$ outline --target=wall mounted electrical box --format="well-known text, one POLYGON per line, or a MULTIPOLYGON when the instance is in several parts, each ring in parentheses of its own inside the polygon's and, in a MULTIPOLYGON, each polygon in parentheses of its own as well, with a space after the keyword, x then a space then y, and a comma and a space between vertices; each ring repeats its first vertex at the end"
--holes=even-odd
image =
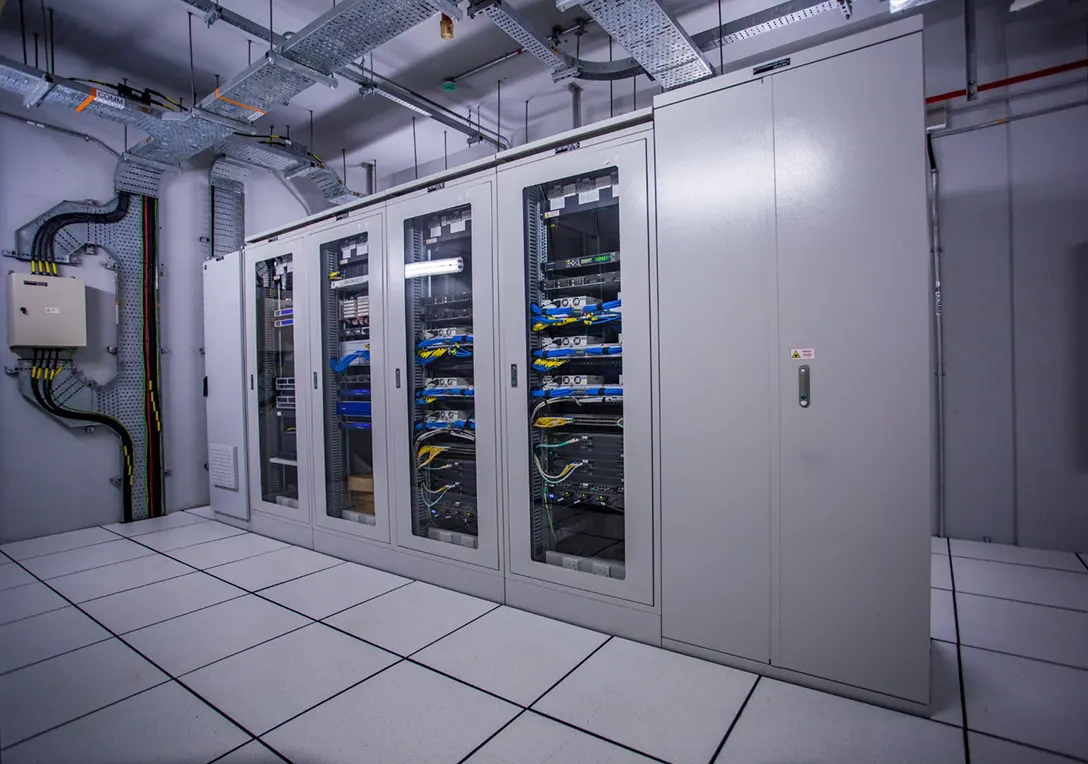
POLYGON ((52 277, 22 273, 11 273, 9 279, 9 347, 14 348, 70 348, 85 347, 87 343, 86 306, 86 288, 84 282, 77 279, 52 277))

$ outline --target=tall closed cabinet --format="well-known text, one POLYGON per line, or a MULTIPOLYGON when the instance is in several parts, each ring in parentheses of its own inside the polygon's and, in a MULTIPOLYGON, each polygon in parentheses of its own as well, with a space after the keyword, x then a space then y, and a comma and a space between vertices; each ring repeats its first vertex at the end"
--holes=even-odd
POLYGON ((883 38, 797 57, 760 78, 660 98, 656 113, 662 553, 662 632, 667 644, 717 654, 723 661, 766 663, 790 676, 834 683, 898 705, 923 707, 929 700, 929 520, 935 495, 929 252, 927 243, 921 35, 917 26, 879 31, 883 38))

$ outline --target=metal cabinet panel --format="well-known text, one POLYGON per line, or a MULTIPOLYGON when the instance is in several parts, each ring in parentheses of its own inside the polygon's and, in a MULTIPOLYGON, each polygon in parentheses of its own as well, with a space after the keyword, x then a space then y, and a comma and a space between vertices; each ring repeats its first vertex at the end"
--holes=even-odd
POLYGON ((296 390, 295 381, 309 379, 307 320, 307 280, 311 275, 303 257, 304 242, 301 236, 245 250, 243 281, 245 304, 247 386, 246 397, 250 493, 250 507, 309 525, 311 488, 311 419, 305 407, 307 386, 301 383, 296 390))
POLYGON ((934 492, 929 266, 926 213, 921 34, 914 34, 773 76, 780 335, 776 354, 780 367, 781 444, 781 666, 919 702, 929 702, 929 524, 934 492), (794 360, 792 350, 813 350, 794 360))
MULTIPOLYGON (((654 605, 654 524, 652 486, 649 230, 647 138, 642 134, 589 145, 574 144, 499 170, 499 302, 502 332, 501 385, 506 446, 504 469, 509 573, 646 605, 654 605), (602 438, 622 451, 623 512, 618 515, 622 530, 618 546, 613 535, 598 537, 602 553, 622 548, 618 560, 587 549, 569 552, 559 550, 557 541, 592 536, 584 527, 569 531, 551 528, 552 508, 537 506, 534 491, 550 492, 571 471, 571 464, 561 473, 552 472, 546 488, 534 471, 536 445, 530 450, 530 400, 536 412, 539 398, 530 398, 530 302, 542 274, 525 272, 541 234, 532 227, 545 225, 567 205, 592 205, 605 195, 619 199, 618 215, 610 225, 610 237, 618 237, 622 297, 622 406, 617 434, 602 438), (531 189, 547 185, 556 188, 555 198, 530 199, 531 189), (591 188, 581 189, 584 180, 602 181, 591 188), (546 214, 530 206, 551 205, 546 214), (552 546, 540 543, 540 537, 550 538, 552 546)), ((589 477, 573 481, 584 491, 596 481, 588 470, 589 477)), ((585 230, 587 240, 601 233, 585 230)), ((593 415, 588 404, 579 413, 593 415)), ((562 519, 579 520, 570 511, 562 519)), ((552 273, 549 280, 566 276, 552 273)), ((596 435, 590 447, 598 448, 596 435)))
POLYGON ((772 436, 777 410, 774 307, 777 298, 775 276, 774 144, 770 80, 749 83, 664 107, 655 113, 657 174, 661 485, 662 497, 662 636, 762 662, 770 660, 772 483, 772 436))
MULTIPOLYGON (((431 189, 390 203, 387 209, 387 317, 385 335, 389 355, 385 378, 388 411, 389 455, 396 545, 496 570, 500 568, 499 439, 496 362, 494 176, 489 173, 431 189), (465 437, 463 458, 431 462, 419 452, 433 403, 434 390, 424 394, 425 379, 435 380, 424 372, 420 350, 424 341, 418 317, 425 298, 431 309, 470 310, 471 340, 445 343, 442 349, 472 360, 460 368, 472 378, 469 385, 452 381, 442 386, 447 394, 458 389, 464 409, 472 412, 460 435, 474 434, 470 447, 465 437), (406 263, 421 266, 429 255, 460 236, 463 271, 406 278, 406 263), (468 288, 471 298, 456 304, 440 302, 450 295, 436 291, 455 284, 468 288), (440 485, 423 472, 428 466, 452 469, 459 476, 440 485), (434 218, 439 231, 423 233, 420 226, 434 218), (462 523, 447 522, 455 511, 462 523)), ((452 321, 426 324, 431 328, 466 326, 452 321)), ((457 453, 454 443, 438 447, 457 453)), ((439 404, 435 411, 457 411, 439 404)), ((442 477, 449 473, 431 472, 442 477)))
POLYGON ((205 394, 209 456, 208 460, 210 504, 215 512, 245 520, 249 518, 248 490, 246 452, 245 357, 243 319, 242 258, 240 252, 232 252, 220 260, 206 260, 203 265, 204 350, 206 371, 205 394))
POLYGON ((306 241, 307 263, 315 268, 315 278, 308 279, 312 377, 306 391, 313 427, 314 525, 389 543, 390 539, 390 495, 387 467, 388 416, 383 383, 386 373, 384 279, 385 257, 384 210, 380 210, 307 233, 306 241))

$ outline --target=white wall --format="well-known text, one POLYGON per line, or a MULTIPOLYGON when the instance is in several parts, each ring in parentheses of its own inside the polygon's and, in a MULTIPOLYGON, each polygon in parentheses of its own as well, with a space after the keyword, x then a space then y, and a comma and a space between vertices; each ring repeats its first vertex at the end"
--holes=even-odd
MULTIPOLYGON (((208 233, 209 203, 207 161, 192 170, 165 176, 160 189, 160 258, 165 275, 160 279, 162 332, 163 418, 166 464, 166 503, 170 511, 207 503, 206 440, 201 384, 204 375, 201 265, 207 248, 199 239, 208 233)), ((20 396, 13 376, 0 376, 0 542, 121 520, 121 494, 108 482, 120 470, 116 437, 100 428, 93 434, 62 426, 20 396)), ((92 143, 0 118, 0 249, 14 249, 14 230, 61 201, 90 199, 102 204, 112 199, 116 158, 92 143)), ((250 175, 247 198, 247 232, 253 232, 308 213, 280 179, 260 170, 250 175)), ((28 113, 18 99, 6 94, 0 98, 0 109, 94 135, 119 151, 122 147, 122 127, 48 106, 28 113)), ((100 257, 86 257, 82 266, 64 271, 112 293, 112 274, 103 268, 100 257)), ((27 264, 7 258, 0 261, 5 270, 28 271, 27 264)), ((0 313, 0 335, 6 337, 6 286, 0 313)), ((4 351, 4 366, 14 362, 14 356, 4 351)))

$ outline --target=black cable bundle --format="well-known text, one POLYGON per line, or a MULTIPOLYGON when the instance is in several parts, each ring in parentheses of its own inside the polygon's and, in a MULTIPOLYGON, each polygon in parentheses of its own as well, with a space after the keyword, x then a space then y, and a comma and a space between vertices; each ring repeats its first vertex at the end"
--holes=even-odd
POLYGON ((109 224, 121 221, 127 215, 131 196, 125 192, 118 192, 117 208, 105 213, 90 213, 78 212, 61 214, 47 220, 40 226, 34 237, 31 250, 31 273, 37 274, 57 276, 58 272, 55 256, 55 238, 62 228, 69 225, 81 223, 92 223, 109 224))
POLYGON ((35 400, 45 410, 58 417, 102 425, 106 426, 118 436, 122 444, 123 458, 123 470, 121 481, 123 504, 123 518, 126 523, 133 520, 132 504, 133 460, 134 448, 131 436, 122 423, 115 418, 96 413, 67 408, 56 402, 53 392, 53 381, 63 368, 59 350, 47 351, 35 350, 31 376, 31 387, 35 400))
POLYGON ((146 381, 145 390, 145 406, 147 462, 148 517, 154 517, 165 514, 164 479, 164 464, 161 434, 161 406, 160 383, 161 377, 159 344, 158 283, 157 279, 158 245, 157 200, 150 197, 142 197, 142 212, 144 259, 143 301, 144 305, 144 365, 146 381))

